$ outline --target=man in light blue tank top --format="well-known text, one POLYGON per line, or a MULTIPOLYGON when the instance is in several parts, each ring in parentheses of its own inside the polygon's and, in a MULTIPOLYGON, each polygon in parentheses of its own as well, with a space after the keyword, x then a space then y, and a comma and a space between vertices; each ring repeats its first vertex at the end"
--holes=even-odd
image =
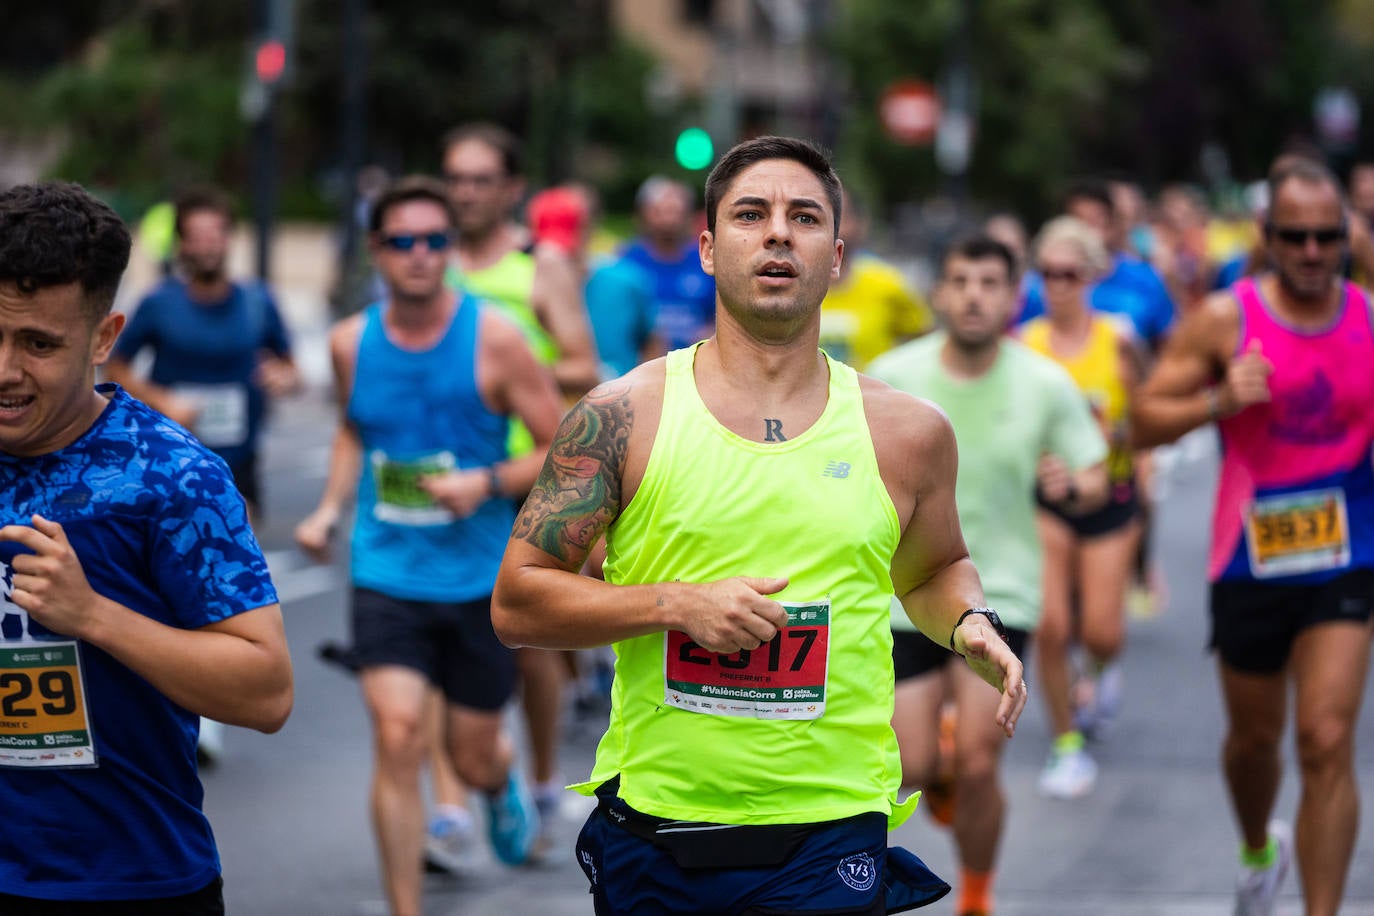
POLYGON ((561 412, 551 375, 540 368, 518 329, 492 309, 447 290, 442 279, 455 220, 442 186, 428 178, 399 180, 380 197, 372 214, 370 247, 388 297, 338 324, 331 332, 330 345, 341 411, 322 503, 296 528, 297 543, 321 559, 346 503, 356 490, 357 510, 352 536, 353 642, 374 734, 373 816, 391 916, 418 916, 421 910, 421 852, 425 830, 418 774, 427 750, 423 718, 431 684, 447 698, 448 749, 457 773, 486 797, 493 850, 501 860, 514 865, 526 860, 539 823, 534 807, 513 766, 511 746, 502 726, 502 709, 516 685, 513 653, 497 641, 490 622, 489 598, 514 515, 514 500, 528 490, 541 464, 561 412), (525 421, 536 443, 533 453, 509 460, 504 446, 511 416, 525 421))

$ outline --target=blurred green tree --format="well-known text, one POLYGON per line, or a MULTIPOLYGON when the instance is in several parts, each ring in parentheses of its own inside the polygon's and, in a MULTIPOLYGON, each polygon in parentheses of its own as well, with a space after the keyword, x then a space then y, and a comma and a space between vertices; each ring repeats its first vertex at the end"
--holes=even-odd
MULTIPOLYGON (((1140 80, 1147 64, 1139 49, 1128 46, 1096 0, 978 0, 969 23, 969 63, 975 82, 977 118, 968 178, 974 195, 1032 211, 1043 206, 1050 190, 1081 161, 1077 148, 1091 135, 1106 110, 1140 80)), ((932 149, 900 146, 887 138, 877 118, 878 100, 886 86, 900 77, 918 77, 938 86, 951 64, 965 0, 937 0, 915 5, 900 5, 880 0, 852 0, 844 5, 837 47, 852 72, 854 102, 842 152, 843 161, 878 200, 897 201, 928 197, 941 184, 932 149)))
MULTIPOLYGON (((183 182, 215 180, 232 187, 242 178, 244 160, 238 102, 244 55, 245 13, 239 5, 180 3, 147 4, 80 2, 88 17, 80 27, 68 6, 60 18, 37 7, 23 7, 24 27, 31 29, 36 44, 9 63, 0 82, 0 127, 19 136, 59 136, 61 152, 49 172, 96 187, 126 216, 133 217, 183 182)), ((7 41, 18 46, 26 36, 24 32, 6 29, 7 41)))
MULTIPOLYGON (((932 150, 897 146, 884 135, 877 117, 877 99, 891 80, 912 76, 938 84, 951 62, 961 9, 971 10, 969 56, 977 90, 977 127, 968 180, 975 198, 1040 218, 1052 210, 1067 179, 1083 173, 1109 171, 1136 175, 1149 186, 1176 180, 1203 181, 1200 153, 1206 143, 1226 151, 1232 171, 1240 179, 1258 177, 1283 144, 1311 132, 1311 99, 1320 86, 1333 81, 1349 85, 1364 99, 1374 99, 1367 54, 1358 51, 1358 33, 1333 18, 1331 0, 936 0, 911 6, 878 0, 850 0, 843 5, 835 48, 852 73, 850 116, 842 160, 879 199, 895 201, 925 198, 940 186, 932 150)), ((1342 0, 1346 19, 1368 17, 1367 0, 1342 0)))

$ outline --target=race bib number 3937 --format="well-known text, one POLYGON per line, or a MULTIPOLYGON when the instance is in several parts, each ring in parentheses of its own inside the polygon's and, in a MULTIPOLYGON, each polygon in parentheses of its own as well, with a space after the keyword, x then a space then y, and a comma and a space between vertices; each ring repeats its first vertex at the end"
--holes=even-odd
POLYGON ((828 600, 802 603, 783 602, 789 620, 772 641, 755 649, 724 655, 707 651, 682 632, 668 630, 665 640, 665 704, 703 714, 775 719, 817 719, 824 714, 830 639, 830 605, 828 600))
POLYGON ((1308 573, 1348 566, 1351 558, 1349 531, 1344 492, 1339 488, 1317 490, 1257 498, 1249 507, 1245 518, 1251 571, 1258 578, 1308 573))
POLYGON ((78 644, 74 641, 51 642, 0 643, 0 767, 51 768, 92 767, 97 765, 87 714, 78 644))

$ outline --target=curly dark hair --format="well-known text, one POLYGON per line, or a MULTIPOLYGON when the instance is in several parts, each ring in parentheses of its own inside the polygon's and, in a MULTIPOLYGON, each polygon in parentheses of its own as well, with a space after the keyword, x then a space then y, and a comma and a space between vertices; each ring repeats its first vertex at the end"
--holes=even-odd
POLYGON ((45 182, 14 187, 0 193, 0 283, 13 283, 26 296, 45 288, 78 282, 83 292, 83 306, 95 318, 109 313, 130 255, 131 237, 127 227, 114 210, 75 183, 45 182))

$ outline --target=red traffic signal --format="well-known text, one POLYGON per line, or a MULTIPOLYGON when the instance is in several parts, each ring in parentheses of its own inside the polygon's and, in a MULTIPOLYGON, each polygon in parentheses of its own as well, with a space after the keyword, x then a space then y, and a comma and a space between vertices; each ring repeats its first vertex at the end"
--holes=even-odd
POLYGON ((281 79, 286 66, 286 50, 284 45, 280 40, 270 39, 262 42, 258 45, 254 58, 254 66, 256 75, 259 82, 265 85, 273 85, 281 79))

